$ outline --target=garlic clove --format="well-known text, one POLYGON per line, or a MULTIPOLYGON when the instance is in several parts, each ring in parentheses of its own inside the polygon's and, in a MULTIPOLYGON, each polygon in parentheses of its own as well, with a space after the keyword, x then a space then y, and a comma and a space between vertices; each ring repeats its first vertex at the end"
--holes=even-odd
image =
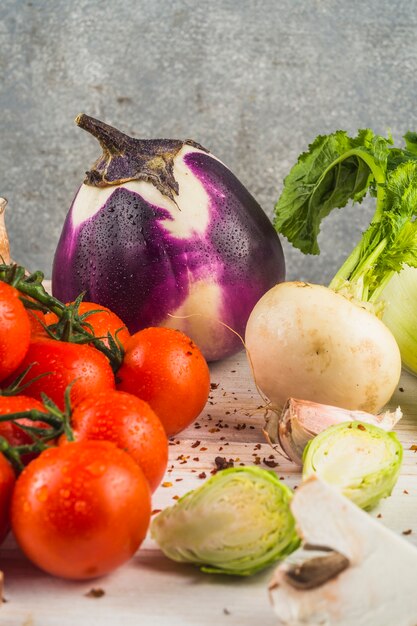
POLYGON ((389 411, 376 415, 361 411, 349 410, 304 400, 289 398, 286 403, 281 413, 274 411, 268 416, 264 429, 264 433, 268 442, 275 448, 274 444, 278 443, 288 458, 299 465, 302 466, 302 455, 307 442, 327 428, 335 424, 351 421, 360 421, 378 426, 387 431, 391 431, 403 415, 399 407, 394 411, 389 411))

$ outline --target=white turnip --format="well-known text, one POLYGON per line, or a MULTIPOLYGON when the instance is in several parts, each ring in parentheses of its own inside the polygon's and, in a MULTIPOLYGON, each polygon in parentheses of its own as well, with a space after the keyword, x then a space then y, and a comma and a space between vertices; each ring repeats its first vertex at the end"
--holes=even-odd
POLYGON ((256 304, 249 318, 246 328, 245 342, 255 381, 259 389, 269 400, 272 406, 281 410, 289 396, 353 410, 377 412, 389 401, 399 380, 401 369, 401 360, 399 348, 391 332, 376 316, 364 307, 324 286, 300 282, 284 282, 270 289, 256 304))

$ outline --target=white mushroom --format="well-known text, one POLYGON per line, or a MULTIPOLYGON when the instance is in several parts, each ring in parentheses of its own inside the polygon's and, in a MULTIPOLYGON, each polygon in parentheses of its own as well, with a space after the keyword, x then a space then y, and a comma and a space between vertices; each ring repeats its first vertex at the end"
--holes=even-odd
POLYGON ((298 489, 291 505, 304 545, 276 569, 269 586, 270 598, 281 626, 323 625, 328 626, 417 626, 417 549, 405 540, 364 512, 329 486, 312 477, 298 489), (314 556, 308 551, 313 548, 316 552, 314 556))

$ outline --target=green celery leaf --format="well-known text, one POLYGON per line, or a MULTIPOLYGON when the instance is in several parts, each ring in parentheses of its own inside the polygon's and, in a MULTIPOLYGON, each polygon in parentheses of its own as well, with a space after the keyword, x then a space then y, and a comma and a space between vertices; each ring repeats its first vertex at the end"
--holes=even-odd
POLYGON ((361 202, 371 183, 385 179, 389 149, 392 140, 377 136, 369 129, 360 130, 356 138, 350 138, 345 131, 339 131, 327 136, 320 136, 309 146, 309 150, 301 155, 284 182, 284 189, 275 207, 275 228, 304 253, 316 254, 320 252, 317 241, 321 222, 334 208, 343 208, 350 200, 361 202))
POLYGON ((407 150, 417 156, 417 134, 416 132, 408 131, 404 136, 404 138, 406 145, 407 150))

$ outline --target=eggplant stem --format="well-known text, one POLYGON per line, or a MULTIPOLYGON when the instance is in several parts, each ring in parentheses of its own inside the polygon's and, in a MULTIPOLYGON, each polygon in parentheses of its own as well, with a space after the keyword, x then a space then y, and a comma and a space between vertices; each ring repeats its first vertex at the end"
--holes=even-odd
POLYGON ((130 137, 117 129, 101 121, 82 113, 76 117, 75 122, 79 127, 88 132, 98 140, 104 152, 109 156, 120 156, 125 153, 132 141, 130 137))

